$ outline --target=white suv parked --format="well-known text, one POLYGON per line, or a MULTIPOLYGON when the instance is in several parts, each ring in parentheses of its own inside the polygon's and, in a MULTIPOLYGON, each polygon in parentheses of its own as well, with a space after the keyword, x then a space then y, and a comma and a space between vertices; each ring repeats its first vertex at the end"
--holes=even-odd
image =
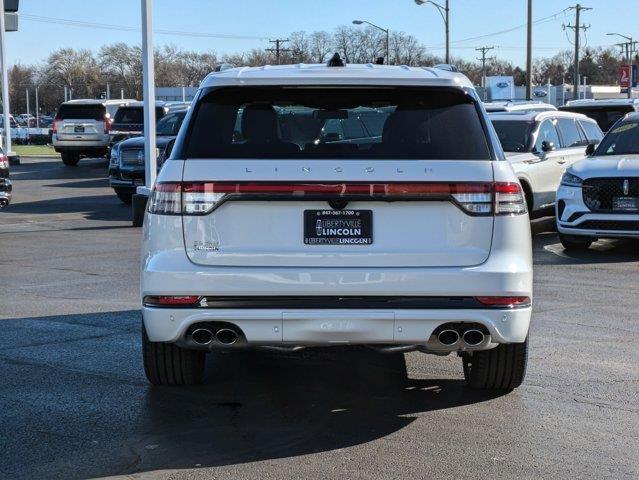
POLYGON ((417 350, 440 355, 456 352, 463 358, 465 376, 472 387, 510 390, 522 383, 526 367, 532 292, 532 265, 529 221, 521 189, 471 83, 462 74, 427 68, 373 65, 343 65, 338 56, 326 65, 297 65, 231 69, 209 75, 202 84, 178 136, 170 159, 164 164, 151 196, 144 224, 141 283, 144 363, 148 379, 154 384, 191 384, 202 380, 205 352, 221 348, 266 347, 289 348, 359 344, 390 352, 417 350), (339 123, 342 137, 335 136, 335 123, 339 123))
POLYGON ((554 203, 561 176, 567 167, 584 158, 587 146, 591 143, 596 144, 603 138, 603 134, 595 121, 583 115, 569 112, 547 111, 541 112, 498 113, 489 115, 507 157, 520 181, 525 194, 530 216, 534 218, 554 213, 554 203))
POLYGON ((586 249, 598 238, 639 238, 639 112, 629 114, 613 126, 596 149, 589 146, 589 156, 566 170, 557 193, 557 226, 563 246, 568 249, 586 249))

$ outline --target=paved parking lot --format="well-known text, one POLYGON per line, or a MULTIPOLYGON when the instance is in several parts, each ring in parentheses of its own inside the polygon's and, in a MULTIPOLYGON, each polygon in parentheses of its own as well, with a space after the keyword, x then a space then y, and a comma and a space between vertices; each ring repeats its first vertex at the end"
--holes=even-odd
POLYGON ((129 227, 129 208, 120 204, 107 185, 105 160, 82 160, 77 168, 64 168, 58 159, 33 158, 13 168, 14 203, 0 212, 0 466, 0 478, 76 478, 122 476, 130 478, 505 478, 639 478, 639 242, 600 241, 589 253, 565 254, 548 220, 534 223, 535 297, 529 373, 523 387, 505 396, 486 396, 465 389, 459 358, 440 358, 416 353, 388 356, 354 348, 284 354, 242 352, 209 356, 206 384, 195 388, 151 388, 141 370, 137 292, 140 230, 129 227))

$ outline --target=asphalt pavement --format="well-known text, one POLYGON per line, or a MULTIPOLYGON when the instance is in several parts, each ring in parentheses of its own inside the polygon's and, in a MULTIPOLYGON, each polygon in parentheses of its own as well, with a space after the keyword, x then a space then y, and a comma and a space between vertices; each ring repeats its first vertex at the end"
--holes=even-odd
POLYGON ((464 385, 460 358, 419 354, 384 355, 360 348, 337 348, 289 353, 243 352, 209 355, 205 385, 191 388, 160 388, 148 386, 142 370, 138 302, 140 229, 130 227, 130 208, 121 204, 107 185, 105 160, 82 160, 76 168, 66 167, 56 158, 28 158, 13 168, 14 202, 0 213, 0 479, 72 479, 119 476, 126 478, 312 479, 479 478, 639 478, 639 241, 600 241, 588 252, 569 254, 562 249, 550 220, 534 222, 535 297, 528 375, 522 387, 504 396, 471 392, 464 385))

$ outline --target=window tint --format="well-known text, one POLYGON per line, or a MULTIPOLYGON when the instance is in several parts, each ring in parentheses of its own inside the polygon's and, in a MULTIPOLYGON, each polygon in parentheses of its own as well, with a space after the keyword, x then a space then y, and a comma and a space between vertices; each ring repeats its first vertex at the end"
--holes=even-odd
POLYGON ((530 122, 520 121, 515 121, 493 120, 492 122, 501 143, 502 147, 505 152, 525 152, 529 150, 531 132, 534 124, 530 122))
POLYGON ((634 111, 632 107, 628 106, 610 107, 572 107, 562 107, 561 110, 581 113, 595 120, 603 132, 607 132, 617 121, 628 113, 634 111))
MULTIPOLYGON (((135 124, 144 124, 144 112, 143 107, 120 107, 115 114, 114 123, 135 124)), ((161 107, 156 107, 156 119, 161 119, 164 115, 164 109, 161 107)))
POLYGON ((603 138, 603 134, 601 130, 597 124, 593 122, 589 121, 579 121, 579 122, 585 133, 587 137, 589 142, 599 142, 603 138))
POLYGON ((542 144, 544 141, 553 143, 555 148, 560 148, 560 143, 558 134, 555 125, 555 121, 551 120, 544 120, 540 125, 537 138, 535 144, 533 151, 538 153, 542 151, 542 144))
POLYGON ((615 126, 603 139, 595 151, 595 155, 639 154, 639 122, 635 121, 624 121, 615 126))
POLYGON ((96 120, 100 121, 104 120, 106 112, 105 106, 100 104, 94 105, 85 105, 79 104, 75 105, 71 104, 64 104, 60 106, 56 117, 63 120, 68 119, 73 119, 96 120))
POLYGON ((384 88, 288 87, 224 87, 210 90, 196 106, 183 152, 177 152, 185 158, 347 158, 491 159, 484 130, 472 99, 463 92, 455 89, 407 87, 384 88))
POLYGON ((575 120, 567 118, 559 118, 557 122, 558 127, 561 137, 561 144, 562 148, 568 148, 575 147, 587 144, 587 141, 580 131, 575 120))
POLYGON ((170 136, 177 135, 179 131, 181 125, 184 119, 186 112, 177 113, 169 114, 164 117, 157 123, 156 130, 157 135, 163 135, 170 136))

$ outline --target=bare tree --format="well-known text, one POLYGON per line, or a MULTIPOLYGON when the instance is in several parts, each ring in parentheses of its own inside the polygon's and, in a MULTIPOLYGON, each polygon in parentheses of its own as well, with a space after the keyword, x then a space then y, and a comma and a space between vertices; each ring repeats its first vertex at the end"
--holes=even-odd
POLYGON ((325 31, 314 31, 309 37, 309 54, 312 62, 321 63, 326 62, 326 58, 332 51, 333 41, 330 34, 325 31))

